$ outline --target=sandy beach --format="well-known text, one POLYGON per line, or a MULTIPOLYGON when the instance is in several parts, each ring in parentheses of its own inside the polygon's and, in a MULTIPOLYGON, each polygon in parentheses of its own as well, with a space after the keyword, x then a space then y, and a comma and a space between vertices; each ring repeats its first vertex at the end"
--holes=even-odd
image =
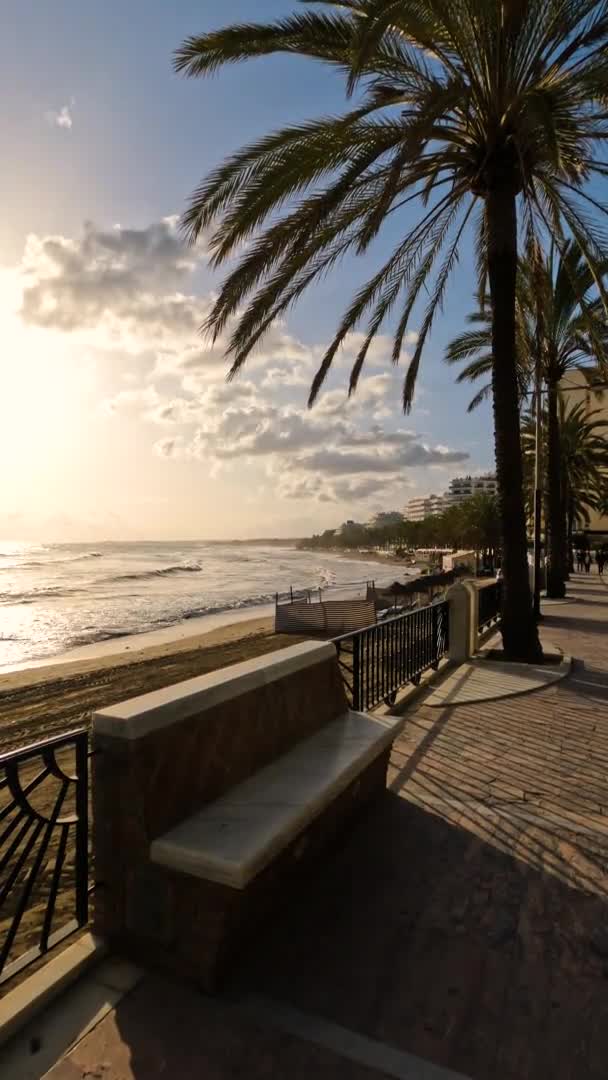
POLYGON ((129 642, 130 652, 123 646, 122 650, 108 653, 107 648, 92 655, 22 669, 0 675, 0 753, 42 738, 89 723, 91 713, 96 709, 290 645, 301 639, 291 636, 274 634, 274 620, 266 615, 234 622, 202 633, 176 636, 148 644, 129 642))
MULTIPOLYGON (((89 722, 91 714, 95 709, 295 643, 300 638, 274 634, 274 604, 192 618, 159 630, 126 635, 120 638, 84 645, 48 658, 5 667, 0 673, 0 753, 89 722)), ((400 560, 375 553, 341 552, 341 559, 382 563, 386 566, 399 565, 406 577, 413 571, 400 560)))

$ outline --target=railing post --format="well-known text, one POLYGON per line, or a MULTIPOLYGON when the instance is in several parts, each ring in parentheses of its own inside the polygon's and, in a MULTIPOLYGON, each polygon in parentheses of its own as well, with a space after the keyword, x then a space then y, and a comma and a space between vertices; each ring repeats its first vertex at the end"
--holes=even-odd
POLYGON ((361 670, 361 659, 360 655, 361 641, 360 635, 353 638, 353 689, 352 693, 353 699, 353 710, 360 711, 362 707, 360 678, 361 670))
POLYGON ((477 648, 477 591, 474 585, 463 582, 454 585, 448 590, 447 599, 449 606, 449 658, 452 662, 461 663, 470 659, 477 648))
POLYGON ((439 642, 438 638, 439 626, 439 605, 434 605, 431 610, 432 612, 432 632, 433 654, 433 659, 432 666, 433 670, 437 670, 439 665, 439 642))
POLYGON ((76 744, 76 811, 77 815, 76 836, 76 860, 75 864, 76 886, 76 917, 80 926, 86 925, 88 918, 88 850, 89 835, 88 820, 88 801, 89 795, 88 772, 88 735, 84 734, 79 737, 76 744))

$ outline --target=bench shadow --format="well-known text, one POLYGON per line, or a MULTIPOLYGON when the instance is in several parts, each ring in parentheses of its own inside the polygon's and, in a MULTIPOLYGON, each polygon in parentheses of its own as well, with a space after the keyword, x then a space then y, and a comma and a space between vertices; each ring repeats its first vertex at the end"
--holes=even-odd
POLYGON ((535 866, 544 857, 537 837, 529 840, 532 858, 525 860, 526 826, 510 822, 498 846, 387 791, 344 840, 340 849, 301 890, 300 895, 243 955, 234 988, 267 996, 470 1076, 518 1080, 536 1080, 538 1076, 604 1078, 608 1049, 608 939, 604 959, 597 929, 606 927, 607 913, 604 899, 576 890, 535 866), (581 1004, 594 998, 595 1017, 581 1004))
POLYGON ((260 1022, 227 996, 210 997, 202 994, 195 986, 167 976, 151 974, 121 1000, 113 1011, 73 1048, 66 1058, 45 1075, 46 1080, 75 1080, 86 1077, 107 1080, 249 1080, 306 1080, 318 1076, 339 1080, 385 1080, 385 1075, 360 1065, 339 1053, 308 1040, 279 1030, 273 1022, 260 1022))

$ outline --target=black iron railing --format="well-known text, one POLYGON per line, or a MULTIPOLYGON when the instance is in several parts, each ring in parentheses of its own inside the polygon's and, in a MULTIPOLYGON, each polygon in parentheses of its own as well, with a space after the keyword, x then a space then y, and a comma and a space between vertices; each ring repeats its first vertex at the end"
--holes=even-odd
POLYGON ((86 924, 88 917, 88 736, 84 729, 44 741, 0 756, 0 982, 4 982, 78 928, 86 924))
POLYGON ((499 622, 501 617, 503 582, 500 580, 482 587, 478 591, 478 629, 480 632, 486 630, 494 624, 499 622))
POLYGON ((449 604, 444 601, 422 608, 416 609, 364 629, 334 639, 344 682, 353 709, 366 711, 383 702, 392 703, 399 688, 409 682, 418 683, 422 673, 430 668, 436 668, 449 647, 449 604))

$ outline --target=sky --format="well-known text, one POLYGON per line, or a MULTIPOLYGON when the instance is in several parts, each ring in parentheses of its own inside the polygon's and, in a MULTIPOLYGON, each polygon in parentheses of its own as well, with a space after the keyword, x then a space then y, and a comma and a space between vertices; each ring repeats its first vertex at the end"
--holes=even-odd
POLYGON ((0 172, 0 446, 4 466, 0 511, 0 538, 29 540, 182 539, 308 535, 351 518, 365 520, 378 510, 401 509, 413 495, 445 491, 451 477, 494 467, 490 415, 486 406, 469 415, 465 409, 471 395, 442 360, 445 347, 471 309, 474 280, 467 248, 424 356, 414 408, 406 418, 400 408, 401 383, 415 338, 416 318, 399 367, 390 365, 390 337, 383 336, 374 344, 357 394, 348 401, 344 386, 361 334, 350 335, 315 409, 305 407, 311 376, 353 291, 376 267, 391 238, 381 239, 368 255, 348 261, 304 297, 282 324, 276 325, 236 381, 226 383, 227 364, 220 340, 213 348, 198 332, 222 275, 209 270, 204 236, 197 248, 184 248, 178 220, 199 180, 229 152, 284 123, 344 109, 342 80, 316 63, 280 57, 234 66, 213 79, 189 80, 172 73, 171 54, 185 37, 236 21, 272 18, 293 10, 295 0, 135 0, 85 4, 80 0, 4 0, 0 58, 4 167, 0 172))

